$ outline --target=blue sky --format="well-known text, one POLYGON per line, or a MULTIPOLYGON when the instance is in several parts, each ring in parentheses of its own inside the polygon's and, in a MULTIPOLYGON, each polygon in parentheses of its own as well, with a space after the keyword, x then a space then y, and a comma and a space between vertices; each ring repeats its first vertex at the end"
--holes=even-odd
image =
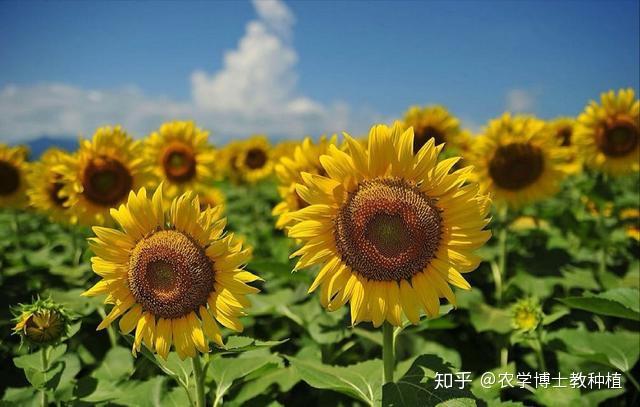
POLYGON ((91 133, 96 126, 118 122, 140 136, 168 119, 195 119, 221 139, 263 131, 277 137, 338 131, 363 132, 375 121, 388 121, 400 115, 411 104, 442 103, 474 130, 506 109, 532 112, 545 118, 578 114, 588 100, 611 88, 639 87, 639 2, 635 1, 475 1, 425 2, 341 1, 332 2, 259 0, 252 2, 1 2, 0 12, 0 139, 23 140, 45 134, 74 136, 91 133))

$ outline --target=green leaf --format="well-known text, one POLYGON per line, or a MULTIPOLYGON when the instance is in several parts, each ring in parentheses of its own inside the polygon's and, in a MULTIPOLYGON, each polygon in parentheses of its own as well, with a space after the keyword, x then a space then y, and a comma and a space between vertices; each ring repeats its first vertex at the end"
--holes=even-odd
POLYGON ((72 353, 70 353, 63 356, 61 360, 64 366, 58 385, 55 389, 55 399, 59 401, 69 401, 73 396, 73 392, 75 385, 75 378, 81 369, 81 364, 78 356, 72 353))
POLYGON ((253 338, 242 336, 229 336, 224 347, 219 349, 222 351, 217 353, 221 353, 244 352, 264 348, 268 348, 280 345, 288 341, 288 339, 277 341, 265 341, 257 340, 253 338))
POLYGON ((484 303, 480 303, 469 309, 471 322, 477 332, 493 331, 500 333, 508 333, 513 329, 511 324, 512 318, 511 313, 507 310, 496 308, 493 307, 484 303))
POLYGON ((605 365, 619 370, 623 372, 629 372, 637 362, 640 355, 640 347, 637 346, 640 341, 640 333, 628 331, 606 332, 590 332, 583 329, 561 329, 547 335, 546 341, 551 347, 591 361, 605 365))
POLYGON ((61 362, 56 363, 45 372, 40 370, 28 369, 30 368, 24 370, 26 376, 28 381, 36 388, 40 389, 45 388, 50 389, 54 389, 59 385, 60 381, 64 367, 64 363, 61 362))
POLYGON ((26 407, 31 406, 40 406, 40 400, 37 396, 37 390, 32 387, 23 387, 21 388, 7 388, 3 397, 1 401, 5 402, 0 404, 11 406, 13 405, 26 407))
POLYGON ((216 383, 216 391, 215 398, 218 403, 221 402, 224 396, 235 381, 246 376, 255 371, 262 368, 267 365, 272 365, 277 366, 281 365, 282 361, 277 355, 253 356, 253 352, 247 352, 239 357, 233 358, 225 358, 219 357, 213 360, 209 365, 208 374, 216 383))
POLYGON ((380 388, 382 380, 382 361, 376 359, 344 367, 340 366, 331 366, 322 364, 321 362, 287 356, 287 359, 305 382, 315 388, 332 390, 362 401, 370 405, 374 405, 380 398, 380 388))
POLYGON ((99 367, 90 375, 102 382, 102 380, 114 382, 127 378, 133 373, 133 358, 130 350, 123 347, 114 347, 108 351, 99 367))
POLYGON ((287 392, 297 383, 302 380, 296 370, 290 367, 285 368, 274 368, 262 374, 256 379, 248 382, 244 384, 239 392, 235 396, 232 401, 227 404, 232 405, 241 405, 247 401, 260 395, 266 393, 269 388, 273 385, 277 386, 282 393, 287 392))
MULTIPOLYGON (((477 397, 488 402, 499 397, 502 389, 499 380, 496 380, 490 387, 486 387, 488 384, 482 384, 481 376, 480 376, 473 380, 471 388, 472 393, 477 397)), ((501 374, 508 374, 515 377, 516 371, 515 363, 511 361, 508 365, 490 370, 494 377, 499 378, 501 374)))
POLYGON ((640 293, 637 289, 627 288, 617 288, 598 294, 586 294, 580 297, 570 297, 557 299, 569 307, 604 315, 640 321, 640 293))
POLYGON ((415 360, 412 366, 406 374, 396 382, 385 384, 382 390, 382 406, 396 407, 409 406, 476 406, 475 398, 468 388, 460 389, 458 384, 454 382, 453 387, 448 388, 442 387, 436 389, 435 373, 446 374, 452 373, 451 365, 447 364, 437 356, 429 355, 422 355, 415 360))
POLYGON ((137 407, 137 406, 144 407, 162 406, 163 404, 164 383, 166 378, 162 376, 156 376, 149 380, 145 381, 126 381, 120 384, 119 385, 123 395, 113 400, 116 404, 121 405, 137 407))

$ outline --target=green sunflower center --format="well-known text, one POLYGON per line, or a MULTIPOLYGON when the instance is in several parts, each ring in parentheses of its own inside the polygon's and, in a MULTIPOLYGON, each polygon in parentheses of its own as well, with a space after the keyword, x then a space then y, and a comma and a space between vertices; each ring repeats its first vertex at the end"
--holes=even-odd
POLYGON ((196 160, 193 150, 190 146, 177 142, 169 145, 165 150, 162 159, 162 164, 166 177, 171 181, 180 183, 191 180, 196 174, 196 160))
POLYGON ((428 126, 414 131, 413 150, 416 154, 432 137, 435 141, 435 145, 442 144, 445 140, 445 136, 443 132, 437 128, 433 126, 428 126))
POLYGON ((85 168, 84 173, 82 178, 83 192, 87 199, 93 203, 100 206, 111 207, 122 201, 127 195, 132 188, 133 178, 128 169, 119 160, 106 156, 99 156, 91 160, 85 168))
POLYGON ((18 170, 15 166, 8 162, 0 159, 0 196, 7 196, 12 194, 18 190, 20 186, 20 175, 18 170))
POLYGON ((263 149, 259 148, 250 148, 246 154, 245 163, 247 167, 253 170, 263 168, 267 161, 267 154, 263 149))
POLYGON ((162 230, 144 238, 138 242, 131 255, 129 264, 128 279, 130 289, 137 303, 141 305, 144 310, 150 312, 157 317, 166 318, 178 318, 198 309, 201 305, 205 305, 210 294, 214 288, 214 271, 212 263, 201 246, 191 238, 180 232, 172 230, 162 230))
POLYGON ((639 142, 640 136, 638 127, 631 122, 624 120, 620 120, 605 128, 596 138, 596 142, 601 151, 606 155, 612 157, 622 157, 634 151, 639 142))
POLYGON ((497 186, 504 189, 516 191, 527 187, 536 182, 542 174, 544 169, 544 157, 542 151, 539 147, 526 143, 513 143, 498 147, 489 164, 489 174, 491 178, 497 186))
POLYGON ((442 220, 439 209, 435 205, 433 200, 429 198, 416 187, 403 179, 395 178, 382 178, 362 182, 355 191, 351 192, 336 217, 334 233, 337 249, 343 261, 355 272, 369 279, 381 281, 397 281, 410 278, 424 269, 435 255, 440 245, 442 230, 442 220))

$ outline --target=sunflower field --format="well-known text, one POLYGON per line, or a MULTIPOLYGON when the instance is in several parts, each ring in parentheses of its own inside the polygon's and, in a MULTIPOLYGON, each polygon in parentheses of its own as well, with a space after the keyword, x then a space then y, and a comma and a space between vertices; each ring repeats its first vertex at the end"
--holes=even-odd
POLYGON ((530 115, 507 113, 488 122, 477 135, 462 128, 458 119, 443 106, 414 106, 391 125, 375 124, 366 135, 330 135, 275 142, 264 134, 213 146, 208 132, 190 121, 165 123, 146 137, 134 137, 120 126, 99 128, 70 152, 53 148, 30 160, 27 147, 0 145, 0 285, 2 297, 0 405, 208 406, 637 406, 640 402, 640 172, 640 102, 632 89, 610 90, 588 104, 579 116, 546 121, 530 115))

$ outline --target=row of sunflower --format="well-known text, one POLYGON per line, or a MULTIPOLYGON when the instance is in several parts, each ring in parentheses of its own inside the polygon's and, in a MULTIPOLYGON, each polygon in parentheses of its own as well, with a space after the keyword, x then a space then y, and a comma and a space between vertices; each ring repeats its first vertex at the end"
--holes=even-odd
MULTIPOLYGON (((89 238, 92 270, 101 278, 84 296, 106 295, 105 304, 112 306, 97 329, 107 328, 117 320, 122 334, 133 333, 131 346, 134 354, 151 350, 167 361, 172 348, 181 359, 192 358, 195 385, 193 403, 202 406, 207 395, 199 353, 208 355, 210 341, 224 349, 223 329, 240 332, 250 303, 247 296, 264 287, 260 277, 244 269, 253 254, 240 237, 227 231, 222 192, 216 187, 223 178, 234 184, 253 185, 276 174, 279 202, 272 208, 276 226, 291 239, 297 261, 292 270, 312 268, 316 275, 308 291, 319 291, 320 305, 333 312, 349 303, 351 325, 366 321, 382 329, 384 383, 393 383, 396 366, 395 337, 409 324, 419 325, 423 315, 433 320, 442 313, 441 298, 456 307, 458 299, 452 288, 471 290, 467 275, 487 259, 478 253, 493 234, 497 236, 499 251, 492 265, 496 305, 502 307, 509 267, 507 232, 514 214, 559 192, 563 178, 585 172, 600 178, 638 172, 640 162, 640 104, 631 89, 603 94, 600 103, 592 102, 576 120, 565 118, 548 123, 532 116, 506 114, 490 122, 476 137, 461 129, 459 121, 441 107, 412 108, 394 126, 375 125, 366 137, 337 136, 282 143, 273 147, 263 135, 215 149, 208 141, 208 134, 190 122, 169 122, 143 140, 135 141, 120 127, 102 127, 73 154, 51 149, 37 162, 28 164, 24 147, 0 147, 0 206, 24 207, 27 197, 33 207, 60 222, 93 226, 94 237, 89 238), (492 232, 488 228, 493 201, 497 209, 492 232)), ((59 312, 57 326, 68 317, 48 301, 41 300, 22 308, 15 331, 27 338, 30 331, 44 332, 52 312, 59 312)), ((514 306, 514 323, 521 332, 535 331, 541 323, 541 309, 535 298, 524 298, 514 306)), ((48 346, 59 338, 34 339, 30 341, 48 346)), ((509 358, 508 346, 500 350, 504 368, 509 358)), ((545 365, 545 356, 539 351, 539 368, 545 365)), ((603 248, 605 269, 607 252, 603 248)))

